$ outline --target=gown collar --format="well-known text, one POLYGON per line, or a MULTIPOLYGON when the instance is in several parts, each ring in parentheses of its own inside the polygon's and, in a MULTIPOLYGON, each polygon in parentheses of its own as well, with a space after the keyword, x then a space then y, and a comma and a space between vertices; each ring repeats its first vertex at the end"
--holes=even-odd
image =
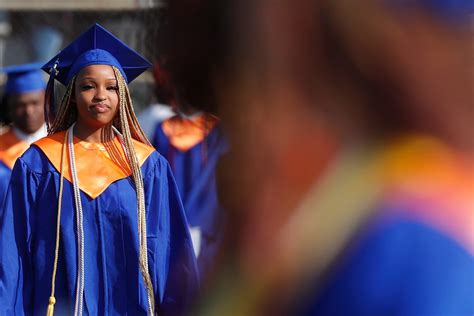
MULTIPOLYGON (((132 173, 128 164, 121 145, 117 137, 111 142, 98 144, 82 141, 75 137, 73 141, 76 160, 76 166, 80 190, 93 199, 97 198, 101 194, 115 181, 129 177, 132 173)), ((66 131, 62 131, 41 139, 33 144, 42 150, 42 151, 57 170, 60 172, 62 146, 64 142, 66 131)), ((154 150, 152 147, 135 140, 133 142, 140 167, 145 161, 154 150)), ((69 166, 69 156, 65 155, 65 162, 63 166, 64 176, 68 181, 72 183, 72 176, 69 166)))

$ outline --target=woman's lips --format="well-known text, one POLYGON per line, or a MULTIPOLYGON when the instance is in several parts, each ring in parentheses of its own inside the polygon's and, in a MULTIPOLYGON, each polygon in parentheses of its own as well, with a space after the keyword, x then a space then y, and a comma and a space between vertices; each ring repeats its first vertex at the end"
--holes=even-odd
POLYGON ((94 104, 89 107, 89 110, 93 112, 100 113, 104 113, 108 111, 109 111, 110 107, 108 105, 104 104, 100 103, 102 104, 94 104))

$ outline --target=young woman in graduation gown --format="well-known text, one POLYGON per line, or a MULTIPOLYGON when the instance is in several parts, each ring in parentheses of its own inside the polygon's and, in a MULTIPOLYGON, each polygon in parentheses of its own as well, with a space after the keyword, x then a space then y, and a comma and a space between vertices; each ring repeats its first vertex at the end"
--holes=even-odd
MULTIPOLYGON (((0 315, 72 314, 77 315, 180 315, 187 309, 198 286, 197 268, 181 200, 168 162, 150 146, 135 117, 127 84, 148 67, 149 63, 96 23, 43 67, 51 74, 49 89, 54 78, 64 84, 67 88, 47 137, 35 143, 17 162, 13 170, 11 185, 7 193, 4 212, 0 220, 0 315)), ((52 118, 52 108, 47 109, 48 118, 52 118)))

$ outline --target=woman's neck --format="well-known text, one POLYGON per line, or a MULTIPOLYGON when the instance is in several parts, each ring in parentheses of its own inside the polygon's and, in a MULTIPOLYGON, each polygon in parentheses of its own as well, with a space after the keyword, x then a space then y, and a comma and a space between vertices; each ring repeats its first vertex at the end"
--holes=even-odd
POLYGON ((104 133, 106 128, 108 127, 104 126, 100 127, 95 127, 87 126, 83 124, 80 124, 80 122, 77 122, 75 126, 73 131, 73 135, 83 141, 85 141, 91 143, 102 143, 105 141, 106 133, 104 133))

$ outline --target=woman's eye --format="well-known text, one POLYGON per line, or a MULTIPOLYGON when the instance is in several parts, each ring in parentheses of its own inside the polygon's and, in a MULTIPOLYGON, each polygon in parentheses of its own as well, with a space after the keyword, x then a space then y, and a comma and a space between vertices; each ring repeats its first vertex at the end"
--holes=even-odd
POLYGON ((118 90, 118 86, 111 86, 106 89, 110 90, 118 90))
POLYGON ((83 90, 88 90, 93 88, 93 86, 91 85, 84 85, 80 88, 83 90))

